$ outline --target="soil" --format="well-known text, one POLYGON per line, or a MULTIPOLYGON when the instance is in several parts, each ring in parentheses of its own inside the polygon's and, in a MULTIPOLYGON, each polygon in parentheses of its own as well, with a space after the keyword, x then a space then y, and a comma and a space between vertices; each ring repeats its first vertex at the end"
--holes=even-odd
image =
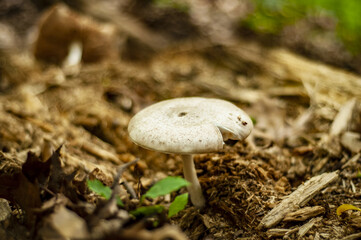
MULTIPOLYGON (((136 3, 123 6, 129 16, 142 15, 143 25, 136 25, 139 32, 120 29, 116 23, 108 22, 120 30, 117 58, 105 56, 102 61, 69 66, 56 65, 34 58, 32 48, 21 40, 18 46, 1 47, 0 142, 0 239, 316 239, 360 239, 361 211, 349 210, 338 215, 335 210, 344 203, 361 207, 360 147, 361 119, 361 76, 333 66, 298 55, 280 46, 262 44, 262 37, 242 38, 238 36, 227 43, 212 37, 206 23, 195 20, 181 12, 139 12, 135 13, 136 3), (128 213, 140 205, 139 199, 153 184, 167 176, 182 176, 182 161, 180 155, 164 154, 144 149, 132 143, 127 132, 127 125, 132 116, 145 107, 165 99, 190 96, 210 97, 229 100, 249 114, 254 121, 254 131, 245 141, 227 141, 222 152, 195 155, 194 160, 199 180, 207 203, 205 208, 197 209, 189 202, 183 210, 169 220, 164 212, 141 218, 131 217, 128 213), (87 179, 97 179, 117 192, 124 203, 124 207, 116 206, 114 199, 106 200, 88 189, 87 179), (148 30, 158 33, 167 44, 159 49, 148 30), (158 30, 158 21, 170 16, 178 16, 158 30), (166 30, 183 23, 186 30, 182 32, 166 30), (279 213, 271 211, 281 205, 279 213)), ((185 193, 187 189, 181 189, 171 194, 154 199, 146 199, 142 205, 162 205, 167 208, 177 195, 185 193)), ((1 30, 6 36, 18 38, 24 34, 20 23, 9 20, 2 22, 13 31, 1 30)), ((32 9, 27 15, 35 27, 42 10, 32 3, 18 4, 26 9, 32 9)), ((95 12, 79 5, 83 14, 93 16, 95 12)))

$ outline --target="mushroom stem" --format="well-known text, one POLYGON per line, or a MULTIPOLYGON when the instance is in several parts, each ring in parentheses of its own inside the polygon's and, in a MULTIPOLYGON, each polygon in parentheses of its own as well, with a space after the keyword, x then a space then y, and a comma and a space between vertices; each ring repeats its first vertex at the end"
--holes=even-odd
POLYGON ((195 207, 199 208, 203 208, 205 205, 205 201, 199 181, 197 175, 193 159, 193 155, 182 155, 183 163, 183 170, 185 179, 191 183, 187 188, 188 192, 189 192, 191 201, 195 207))

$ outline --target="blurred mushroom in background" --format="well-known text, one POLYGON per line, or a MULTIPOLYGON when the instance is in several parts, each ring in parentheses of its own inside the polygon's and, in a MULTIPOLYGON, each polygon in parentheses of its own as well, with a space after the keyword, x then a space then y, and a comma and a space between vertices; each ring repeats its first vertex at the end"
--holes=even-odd
POLYGON ((81 62, 90 63, 105 61, 111 61, 117 58, 118 54, 118 45, 116 28, 110 24, 99 23, 90 18, 75 12, 63 4, 57 4, 52 7, 43 13, 38 24, 38 30, 34 45, 34 56, 39 60, 51 63, 68 66, 69 65, 77 65, 81 62))

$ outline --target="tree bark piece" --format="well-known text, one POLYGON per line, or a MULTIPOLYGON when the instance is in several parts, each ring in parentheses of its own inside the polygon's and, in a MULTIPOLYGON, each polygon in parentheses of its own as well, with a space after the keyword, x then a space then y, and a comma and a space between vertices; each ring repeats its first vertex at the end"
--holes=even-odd
POLYGON ((300 239, 307 234, 307 233, 314 225, 316 223, 322 220, 322 217, 317 217, 319 218, 314 218, 312 219, 308 222, 300 227, 298 231, 298 239, 300 239))
POLYGON ((279 229, 275 228, 273 229, 269 229, 266 233, 268 237, 268 238, 281 237, 289 236, 289 235, 293 234, 293 233, 298 231, 300 229, 297 227, 293 229, 279 229))
POLYGON ((353 240, 360 239, 361 237, 361 233, 355 233, 357 234, 352 234, 345 237, 340 240, 353 240))
POLYGON ((299 186, 297 190, 292 193, 268 213, 261 221, 258 228, 270 228, 278 224, 287 214, 296 210, 303 206, 324 188, 329 184, 334 181, 338 178, 338 171, 333 172, 321 174, 312 178, 303 184, 299 186))
POLYGON ((288 213, 283 220, 284 221, 304 221, 315 216, 322 214, 325 212, 325 208, 321 206, 315 206, 313 207, 306 207, 298 210, 294 212, 288 213))

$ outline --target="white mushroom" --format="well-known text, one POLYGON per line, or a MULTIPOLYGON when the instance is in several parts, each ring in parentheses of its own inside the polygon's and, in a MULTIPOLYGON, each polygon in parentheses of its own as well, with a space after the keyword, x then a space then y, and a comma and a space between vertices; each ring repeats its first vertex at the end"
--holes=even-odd
POLYGON ((128 128, 129 135, 133 142, 145 148, 161 152, 181 154, 183 161, 184 178, 191 183, 188 189, 192 202, 196 207, 200 208, 204 207, 205 202, 197 176, 193 160, 193 154, 215 152, 223 149, 224 141, 228 139, 241 140, 245 139, 250 133, 253 127, 252 121, 246 113, 233 104, 224 100, 208 98, 194 97, 187 98, 178 98, 159 102, 144 109, 135 115, 129 123, 128 128))

